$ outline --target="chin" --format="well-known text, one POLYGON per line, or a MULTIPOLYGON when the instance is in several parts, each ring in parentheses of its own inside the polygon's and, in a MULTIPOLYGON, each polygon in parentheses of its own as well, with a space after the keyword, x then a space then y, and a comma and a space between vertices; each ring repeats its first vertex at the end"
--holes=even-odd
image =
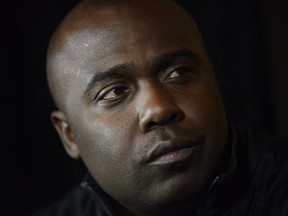
POLYGON ((193 174, 193 172, 187 173, 183 172, 183 167, 175 166, 177 167, 171 167, 169 171, 172 172, 182 172, 175 176, 168 178, 165 182, 161 183, 157 186, 156 185, 152 192, 152 196, 151 200, 154 200, 157 205, 172 205, 194 200, 199 200, 202 196, 207 186, 210 182, 210 178, 205 178, 193 174))
POLYGON ((196 207, 194 206, 199 206, 201 201, 204 194, 203 186, 202 188, 197 187, 188 187, 184 186, 184 187, 174 185, 176 186, 168 189, 164 192, 158 192, 161 194, 154 194, 153 197, 144 201, 147 205, 142 205, 138 208, 140 211, 140 207, 144 211, 146 211, 147 215, 174 215, 181 215, 180 211, 184 213, 191 211, 196 207))

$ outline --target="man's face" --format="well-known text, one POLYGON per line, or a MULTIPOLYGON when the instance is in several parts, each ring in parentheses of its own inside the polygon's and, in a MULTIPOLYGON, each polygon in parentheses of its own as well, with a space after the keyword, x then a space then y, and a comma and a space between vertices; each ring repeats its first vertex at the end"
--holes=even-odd
POLYGON ((170 205, 194 195, 211 181, 215 174, 215 170, 222 156, 227 136, 227 124, 224 110, 215 80, 199 38, 196 28, 190 18, 173 4, 152 0, 108 7, 83 19, 86 27, 73 27, 61 51, 53 57, 58 69, 61 73, 60 80, 65 96, 63 100, 65 113, 77 145, 81 157, 96 181, 109 195, 126 207, 133 206, 140 211, 149 207, 170 205))

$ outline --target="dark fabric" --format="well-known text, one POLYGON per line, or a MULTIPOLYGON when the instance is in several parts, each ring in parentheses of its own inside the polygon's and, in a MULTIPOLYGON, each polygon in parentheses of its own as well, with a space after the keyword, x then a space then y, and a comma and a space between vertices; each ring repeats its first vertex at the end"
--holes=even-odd
MULTIPOLYGON (((232 127, 233 135, 232 149, 227 172, 219 175, 211 185, 202 202, 201 206, 198 211, 198 216, 288 216, 288 151, 286 141, 278 140, 270 135, 258 134, 254 134, 249 130, 241 125, 236 127, 232 127)), ((113 206, 113 202, 105 192, 104 193, 89 174, 80 185, 63 200, 56 204, 32 216, 112 216, 117 214, 113 206)))

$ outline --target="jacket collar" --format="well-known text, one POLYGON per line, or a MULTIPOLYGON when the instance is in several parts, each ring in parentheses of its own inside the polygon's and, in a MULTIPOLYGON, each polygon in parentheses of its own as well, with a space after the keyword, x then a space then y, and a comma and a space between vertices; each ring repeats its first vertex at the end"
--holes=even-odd
POLYGON ((116 212, 116 211, 112 204, 113 202, 112 198, 102 190, 102 189, 96 182, 93 178, 89 172, 84 178, 82 182, 81 181, 81 186, 90 194, 99 205, 100 208, 103 213, 103 215, 108 216, 114 216, 118 215, 116 212))
POLYGON ((236 121, 230 118, 229 122, 231 138, 230 145, 230 158, 227 169, 216 177, 214 181, 210 186, 202 202, 202 204, 198 213, 198 216, 206 216, 214 215, 218 212, 226 211, 234 206, 232 205, 239 200, 247 190, 251 177, 249 177, 247 170, 248 165, 247 164, 249 160, 247 157, 249 156, 247 146, 251 140, 251 135, 248 129, 245 124, 240 121, 234 122, 236 121))

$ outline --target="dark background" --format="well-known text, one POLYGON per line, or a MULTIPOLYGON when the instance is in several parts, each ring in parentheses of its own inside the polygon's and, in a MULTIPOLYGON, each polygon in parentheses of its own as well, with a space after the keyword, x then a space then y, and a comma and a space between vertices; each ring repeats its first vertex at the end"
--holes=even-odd
MULTIPOLYGON (((0 20, 1 24, 0 52, 1 90, 1 134, 0 157, 0 216, 22 216, 28 215, 36 209, 55 201, 62 197, 68 190, 79 182, 85 170, 81 162, 74 161, 67 156, 50 122, 49 116, 54 107, 47 89, 45 77, 45 60, 48 41, 54 29, 63 17, 78 1, 74 0, 59 0, 41 1, 32 0, 28 1, 12 1, 1 4, 0 20)), ((181 0, 182 4, 194 17, 198 23, 204 38, 209 56, 216 72, 225 101, 228 110, 247 122, 254 131, 265 132, 288 138, 288 1, 282 0, 181 0)))

